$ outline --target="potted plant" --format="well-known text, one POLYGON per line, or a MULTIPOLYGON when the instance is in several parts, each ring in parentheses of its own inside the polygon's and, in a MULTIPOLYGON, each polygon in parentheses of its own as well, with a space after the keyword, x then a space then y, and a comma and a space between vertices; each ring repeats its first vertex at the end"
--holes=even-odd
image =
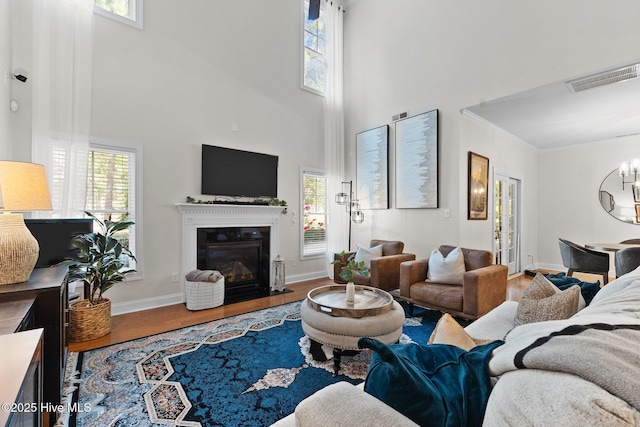
POLYGON ((340 264, 346 261, 345 265, 342 266, 339 275, 342 279, 348 282, 352 282, 353 278, 356 274, 365 275, 365 276, 369 274, 369 270, 366 266, 364 261, 355 261, 355 253, 350 254, 345 261, 345 253, 343 250, 339 255, 339 259, 336 259, 330 263, 333 264, 340 264))
POLYGON ((346 253, 342 251, 337 259, 331 262, 331 264, 344 264, 340 270, 339 276, 347 282, 346 289, 346 299, 348 303, 353 303, 355 296, 355 286, 353 282, 353 278, 356 274, 365 275, 365 276, 369 274, 369 270, 364 261, 355 261, 355 253, 351 253, 345 260, 346 253))
POLYGON ((86 294, 84 300, 77 301, 70 306, 69 332, 69 341, 76 342, 94 339, 109 333, 111 328, 111 301, 102 295, 117 283, 127 280, 126 274, 133 272, 133 269, 123 269, 125 265, 121 257, 123 254, 135 260, 135 256, 114 237, 117 232, 128 229, 134 223, 130 221, 120 221, 114 222, 109 220, 101 221, 88 211, 84 213, 89 216, 99 225, 100 230, 96 232, 77 235, 72 240, 72 246, 78 250, 74 258, 63 261, 58 265, 65 265, 69 267, 69 281, 82 280, 86 294))

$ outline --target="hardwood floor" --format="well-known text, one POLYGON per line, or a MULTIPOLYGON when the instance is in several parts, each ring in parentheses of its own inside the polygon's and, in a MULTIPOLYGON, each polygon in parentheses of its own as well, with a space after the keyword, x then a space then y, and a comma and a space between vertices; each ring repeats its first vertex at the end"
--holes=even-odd
MULTIPOLYGON (((69 351, 73 352, 84 351, 119 343, 134 339, 202 323, 266 308, 291 302, 303 300, 311 289, 334 283, 329 277, 286 285, 292 292, 198 311, 189 311, 183 303, 154 309, 119 315, 112 317, 112 329, 110 334, 94 340, 78 343, 69 343, 69 351)), ((508 279, 507 300, 517 300, 521 293, 531 280, 528 276, 520 275, 508 279)))
POLYGON ((155 334, 177 329, 223 318, 246 313, 291 302, 303 300, 311 289, 333 283, 329 277, 286 285, 290 292, 279 295, 226 305, 210 309, 195 311, 188 310, 185 304, 178 304, 147 310, 113 316, 111 334, 92 340, 79 343, 69 343, 68 350, 72 352, 85 351, 155 334))

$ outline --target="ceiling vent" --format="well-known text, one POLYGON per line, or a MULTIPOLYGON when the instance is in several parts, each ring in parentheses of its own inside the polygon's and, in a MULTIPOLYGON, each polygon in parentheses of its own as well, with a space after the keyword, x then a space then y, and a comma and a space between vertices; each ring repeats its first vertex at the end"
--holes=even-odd
POLYGON ((640 76, 640 64, 635 64, 618 69, 606 71, 601 73, 582 78, 577 79, 566 82, 571 92, 575 93, 603 86, 637 78, 640 76))

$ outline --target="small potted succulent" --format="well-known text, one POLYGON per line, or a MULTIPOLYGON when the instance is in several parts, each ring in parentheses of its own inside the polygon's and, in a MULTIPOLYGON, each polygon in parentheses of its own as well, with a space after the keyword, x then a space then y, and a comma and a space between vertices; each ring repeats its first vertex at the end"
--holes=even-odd
POLYGON ((135 260, 134 255, 115 238, 114 234, 120 231, 128 229, 134 223, 130 221, 120 221, 114 222, 109 220, 101 221, 88 211, 84 213, 89 216, 101 227, 98 232, 77 235, 72 240, 72 246, 77 249, 76 257, 67 259, 59 264, 69 266, 69 281, 80 280, 84 283, 84 287, 88 292, 84 299, 71 304, 70 308, 69 331, 69 339, 76 342, 94 339, 109 333, 111 328, 111 301, 102 295, 117 283, 126 281, 126 274, 136 271, 132 269, 124 269, 125 264, 121 257, 125 255, 135 260))

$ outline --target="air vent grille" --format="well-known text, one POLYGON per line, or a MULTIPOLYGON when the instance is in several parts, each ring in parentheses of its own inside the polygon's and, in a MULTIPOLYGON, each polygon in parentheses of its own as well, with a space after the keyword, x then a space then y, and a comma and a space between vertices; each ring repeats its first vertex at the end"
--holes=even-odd
POLYGON ((408 112, 404 112, 397 114, 393 116, 392 117, 392 121, 395 121, 406 118, 408 116, 408 112))
POLYGON ((640 63, 622 68, 608 71, 583 78, 577 79, 567 82, 567 84, 570 90, 575 93, 615 83, 637 78, 640 76, 640 63))

